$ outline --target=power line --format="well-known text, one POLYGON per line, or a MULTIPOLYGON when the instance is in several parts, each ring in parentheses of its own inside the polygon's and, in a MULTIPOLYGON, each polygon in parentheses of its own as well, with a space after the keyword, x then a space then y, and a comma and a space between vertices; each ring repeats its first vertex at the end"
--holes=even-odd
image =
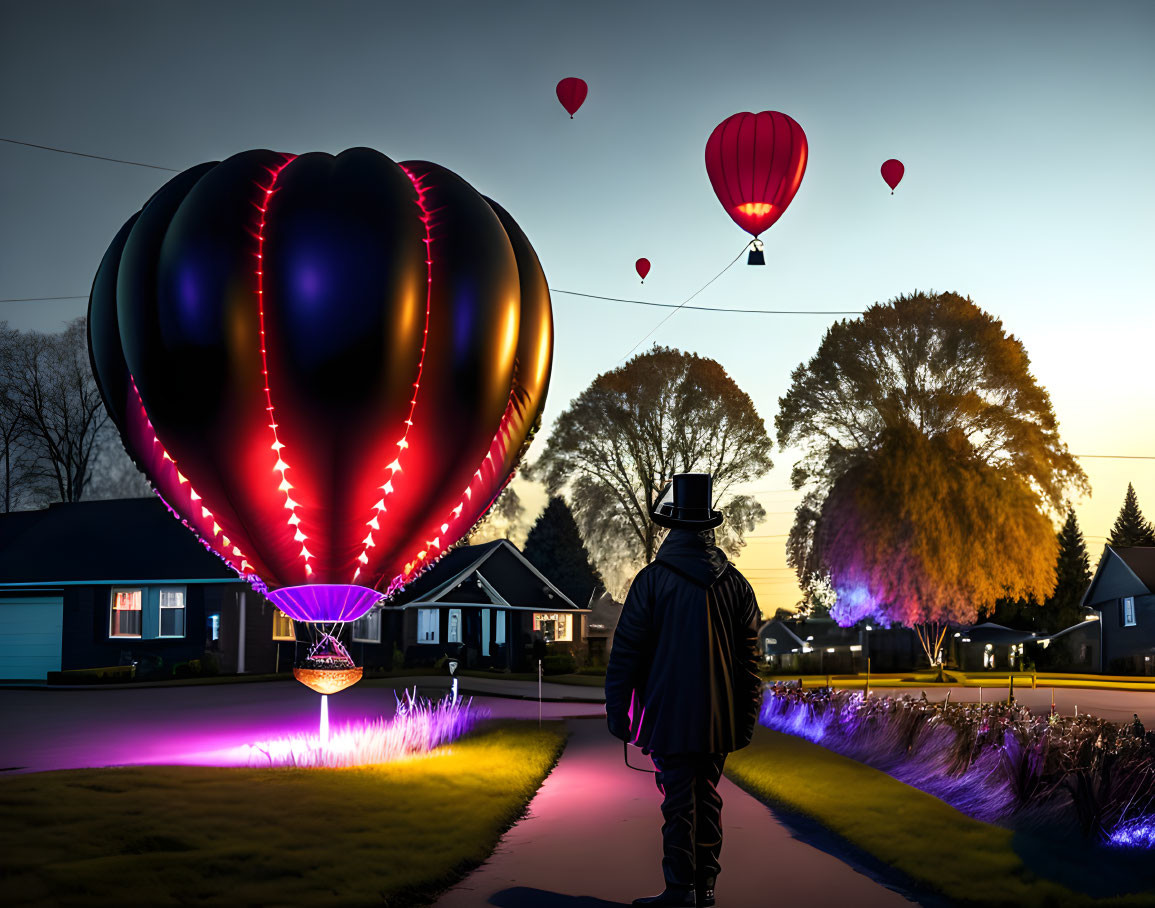
POLYGON ((1117 459, 1140 460, 1155 460, 1155 456, 1121 455, 1097 455, 1075 454, 1071 456, 1081 459, 1117 459))
POLYGON ((0 138, 0 142, 29 147, 70 155, 124 164, 146 168, 179 173, 178 169, 134 161, 91 154, 55 147, 5 138, 0 138))
POLYGON ((636 343, 626 355, 620 359, 619 363, 625 360, 643 343, 664 325, 678 310, 683 308, 694 298, 730 269, 742 256, 746 251, 749 245, 748 243, 732 261, 712 278, 664 317, 655 327, 636 343))
POLYGON ((24 298, 10 298, 0 299, 0 303, 36 301, 57 301, 83 299, 88 299, 87 295, 83 296, 66 296, 46 297, 24 298))
POLYGON ((604 296, 565 290, 549 287, 551 293, 637 305, 675 309, 687 309, 699 311, 751 314, 784 315, 861 315, 863 310, 780 310, 695 306, 683 304, 672 304, 604 296))

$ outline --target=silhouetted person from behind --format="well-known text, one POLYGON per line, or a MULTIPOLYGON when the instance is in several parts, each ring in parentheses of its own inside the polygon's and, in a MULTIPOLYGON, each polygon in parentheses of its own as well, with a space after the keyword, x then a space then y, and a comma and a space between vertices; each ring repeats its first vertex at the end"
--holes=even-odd
POLYGON ((714 528, 723 523, 723 514, 713 509, 710 474, 676 474, 651 515, 655 523, 671 529, 652 563, 641 570, 633 581, 615 632, 606 679, 606 710, 610 734, 636 745, 652 757, 662 795, 665 890, 658 896, 636 899, 634 905, 714 906, 714 883, 720 870, 722 800, 716 790, 727 754, 750 743, 761 700, 761 682, 757 675, 757 631, 760 615, 751 586, 714 543, 714 528))

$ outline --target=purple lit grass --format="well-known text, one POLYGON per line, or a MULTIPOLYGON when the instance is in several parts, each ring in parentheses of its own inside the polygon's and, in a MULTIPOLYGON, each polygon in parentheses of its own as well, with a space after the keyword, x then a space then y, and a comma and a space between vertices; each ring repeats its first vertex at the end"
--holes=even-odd
POLYGON ((237 747, 222 756, 221 764, 254 767, 343 768, 384 763, 429 753, 459 738, 474 728, 478 721, 488 717, 488 710, 473 706, 472 699, 454 698, 448 695, 437 701, 419 698, 407 691, 397 701, 396 713, 392 719, 364 720, 347 724, 330 732, 326 742, 319 733, 287 735, 237 747))
POLYGON ((1155 845, 1155 823, 1148 814, 1155 808, 1155 736, 1147 736, 1141 726, 1123 726, 1093 717, 1033 716, 1026 708, 1003 704, 941 704, 913 698, 865 697, 861 692, 801 689, 776 683, 767 690, 759 721, 769 728, 805 738, 885 772, 948 803, 972 817, 1016 829, 1030 829, 1062 835, 1077 832, 1090 839, 1122 845, 1155 845))

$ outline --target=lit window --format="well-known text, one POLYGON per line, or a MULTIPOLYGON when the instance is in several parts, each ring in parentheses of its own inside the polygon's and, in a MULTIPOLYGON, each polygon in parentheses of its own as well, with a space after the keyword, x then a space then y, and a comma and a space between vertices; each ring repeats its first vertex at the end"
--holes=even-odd
POLYGON ((1136 619, 1134 601, 1134 597, 1124 597, 1122 600, 1122 613, 1123 611, 1122 622, 1123 626, 1136 626, 1136 619))
POLYGON ((185 637, 185 590, 181 588, 162 588, 159 592, 160 620, 159 624, 160 630, 159 637, 185 637))
POLYGON ((209 637, 209 641, 219 641, 220 637, 220 613, 214 613, 209 615, 208 621, 209 637))
POLYGON ((490 622, 491 609, 481 609, 481 627, 482 649, 482 656, 491 656, 490 646, 491 630, 490 622))
POLYGON ((110 635, 114 637, 132 637, 139 638, 142 634, 142 589, 123 589, 113 590, 112 599, 111 624, 110 635))
POLYGON ((572 642, 572 625, 569 614, 563 613, 534 613, 533 620, 533 628, 542 632, 547 642, 572 642))
POLYGON ((380 643, 381 613, 379 608, 373 608, 353 623, 352 638, 354 642, 380 643))
POLYGON ((278 609, 274 609, 272 629, 272 639, 275 641, 295 641, 295 631, 292 619, 278 609))
POLYGON ((506 634, 507 612, 504 610, 496 610, 496 617, 494 639, 495 645, 504 645, 506 642, 506 634))
POLYGON ((417 642, 421 644, 435 644, 439 642, 439 609, 418 609, 418 623, 417 642))
POLYGON ((449 609, 448 622, 447 642, 452 643, 461 643, 461 633, 462 611, 459 609, 449 609))

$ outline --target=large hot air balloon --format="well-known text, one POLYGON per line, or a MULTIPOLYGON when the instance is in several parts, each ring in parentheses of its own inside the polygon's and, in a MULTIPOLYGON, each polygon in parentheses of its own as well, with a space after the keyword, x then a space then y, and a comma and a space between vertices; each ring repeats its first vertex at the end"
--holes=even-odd
POLYGON ((574 77, 568 77, 557 82, 556 93, 559 101, 569 114, 571 119, 576 112, 582 105, 587 97, 588 89, 587 83, 582 79, 574 77))
POLYGON ((881 174, 884 180, 891 190, 893 196, 893 192, 903 177, 905 168, 901 161, 894 159, 889 159, 881 165, 881 174))
POLYGON ((360 675, 338 640, 340 623, 354 620, 414 579, 484 515, 520 461, 544 405, 552 360, 552 314, 546 280, 533 248, 512 218, 453 172, 423 160, 396 163, 375 150, 355 147, 336 156, 250 151, 189 169, 170 180, 121 228, 100 264, 89 302, 89 351, 102 396, 128 450, 172 512, 209 547, 292 618, 315 626, 316 640, 299 677, 323 693, 360 675))
POLYGON ((802 127, 788 115, 775 111, 764 111, 759 113, 742 112, 732 115, 714 129, 707 142, 705 152, 706 168, 713 188, 724 209, 739 226, 753 236, 756 242, 750 256, 750 264, 762 264, 761 246, 757 238, 778 220, 795 196, 804 175, 808 154, 807 140, 802 127))

